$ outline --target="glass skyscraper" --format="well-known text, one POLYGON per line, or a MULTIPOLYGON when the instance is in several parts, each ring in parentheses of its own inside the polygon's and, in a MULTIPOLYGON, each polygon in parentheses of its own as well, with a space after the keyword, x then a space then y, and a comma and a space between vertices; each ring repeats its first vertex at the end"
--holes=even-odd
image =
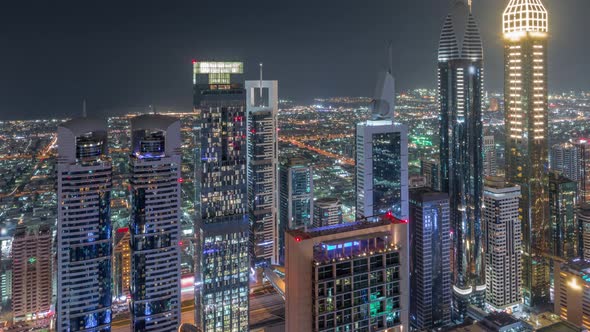
POLYGON ((549 264, 544 255, 550 251, 550 233, 547 190, 548 182, 547 168, 548 164, 548 111, 547 64, 548 14, 540 0, 511 0, 503 13, 503 26, 505 57, 504 89, 505 105, 505 127, 506 135, 505 150, 506 180, 521 187, 520 211, 522 219, 523 245, 523 295, 525 304, 532 307, 549 301, 549 264))
POLYGON ((110 216, 110 196, 112 184, 112 166, 107 147, 107 122, 85 118, 79 118, 64 123, 58 127, 57 190, 58 206, 57 235, 57 277, 56 330, 60 332, 89 331, 110 331, 111 325, 112 277, 111 273, 112 251, 112 232, 110 216))
POLYGON ((569 260, 584 255, 579 245, 581 245, 579 237, 582 232, 582 227, 578 224, 576 216, 577 196, 577 183, 557 172, 551 171, 549 181, 549 210, 551 233, 550 246, 552 255, 559 257, 565 260, 569 260))
POLYGON ((180 178, 181 158, 180 121, 173 117, 149 114, 135 117, 131 121, 130 187, 131 197, 131 215, 129 224, 131 255, 130 308, 133 332, 149 331, 158 332, 175 332, 180 322, 180 228, 181 206, 180 178))
POLYGON ((483 253, 483 238, 481 225, 483 197, 483 141, 482 102, 484 74, 483 69, 483 48, 478 28, 467 0, 452 0, 451 10, 444 23, 441 34, 438 53, 438 100, 440 108, 440 143, 441 191, 449 193, 453 250, 453 319, 459 321, 464 319, 466 309, 469 304, 483 306, 485 287, 485 277, 483 253))
POLYGON ((194 83, 194 108, 198 114, 201 134, 197 162, 196 186, 197 194, 195 236, 196 240, 195 279, 195 323, 203 332, 220 331, 247 331, 249 319, 248 315, 250 226, 248 216, 247 191, 247 135, 246 92, 242 82, 243 62, 219 62, 195 61, 193 65, 194 83))

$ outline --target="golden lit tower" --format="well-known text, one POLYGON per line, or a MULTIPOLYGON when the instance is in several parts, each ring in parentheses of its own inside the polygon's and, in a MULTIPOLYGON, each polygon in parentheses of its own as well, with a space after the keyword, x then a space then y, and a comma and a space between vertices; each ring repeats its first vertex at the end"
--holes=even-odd
POLYGON ((523 295, 526 305, 533 307, 549 300, 549 280, 548 265, 544 256, 549 247, 548 198, 547 184, 548 180, 546 169, 548 161, 547 49, 548 29, 548 13, 540 0, 511 0, 503 13, 503 31, 505 43, 505 92, 506 154, 506 179, 521 186, 522 194, 519 211, 522 222, 523 242, 523 295))

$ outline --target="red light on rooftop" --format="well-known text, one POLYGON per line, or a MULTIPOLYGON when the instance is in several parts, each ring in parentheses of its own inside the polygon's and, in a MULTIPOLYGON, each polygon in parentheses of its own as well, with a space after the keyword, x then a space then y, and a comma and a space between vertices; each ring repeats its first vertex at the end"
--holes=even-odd
POLYGON ((197 62, 196 58, 195 60, 194 58, 192 61, 192 64, 196 64, 197 62))
POLYGON ((301 242, 302 238, 301 240, 301 237, 295 237, 296 242, 301 242))

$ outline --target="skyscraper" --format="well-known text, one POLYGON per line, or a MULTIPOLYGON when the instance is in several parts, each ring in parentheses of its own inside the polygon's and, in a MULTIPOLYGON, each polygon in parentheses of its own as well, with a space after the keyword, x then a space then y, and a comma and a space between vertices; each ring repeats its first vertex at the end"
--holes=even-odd
POLYGON ((577 212, 577 216, 579 227, 581 228, 581 232, 579 240, 582 253, 580 256, 583 259, 590 261, 590 203, 583 203, 578 207, 577 212))
POLYGON ((555 284, 554 289, 555 295, 554 312, 563 319, 568 321, 583 329, 590 329, 590 261, 585 261, 580 259, 576 259, 566 263, 560 264, 556 264, 555 271, 555 284))
POLYGON ((279 172, 280 197, 279 216, 279 258, 282 263, 284 259, 284 234, 287 229, 301 229, 312 225, 313 217, 313 169, 304 160, 296 158, 281 160, 279 172))
POLYGON ((199 114, 201 131, 196 179, 197 199, 195 234, 196 238, 195 282, 196 286, 195 307, 195 324, 204 332, 227 330, 242 332, 248 329, 248 314, 250 226, 248 216, 247 191, 247 130, 246 93, 241 78, 243 71, 243 62, 221 62, 193 61, 194 93, 194 108, 199 114))
POLYGON ((503 13, 503 30, 505 45, 505 67, 504 80, 506 146, 505 144, 506 172, 506 180, 521 187, 521 200, 520 204, 523 238, 523 287, 524 303, 529 306, 545 303, 549 300, 549 282, 548 263, 543 254, 549 252, 549 247, 548 180, 546 170, 548 159, 547 47, 548 31, 548 14, 540 0, 511 0, 503 13))
POLYGON ((119 297, 129 297, 130 293, 131 279, 131 259, 130 236, 129 227, 117 229, 115 234, 113 272, 113 282, 114 288, 113 295, 119 297))
POLYGON ((421 159, 420 163, 421 175, 426 178, 427 186, 434 190, 440 190, 440 165, 438 161, 430 159, 421 159))
POLYGON ((580 176, 578 188, 579 196, 580 203, 590 203, 590 140, 583 138, 575 140, 575 144, 579 151, 580 165, 580 176))
POLYGON ((313 203, 313 226, 318 227, 341 224, 343 221, 342 211, 341 207, 341 203, 339 199, 332 197, 325 197, 315 200, 313 203))
POLYGON ((13 269, 13 288, 12 306, 14 321, 33 320, 47 317, 50 311, 52 302, 52 233, 49 225, 44 225, 29 228, 23 225, 18 225, 14 237, 12 247, 13 269))
POLYGON ((497 163, 496 148, 495 143, 494 136, 484 136, 484 155, 483 159, 484 165, 483 170, 484 168, 484 176, 497 176, 497 163))
POLYGON ((278 244, 276 240, 278 234, 277 205, 278 201, 277 188, 277 166, 278 162, 277 141, 278 86, 277 81, 246 81, 245 85, 247 98, 248 154, 248 207, 251 231, 252 264, 269 264, 278 262, 278 244))
POLYGON ((341 330, 342 331, 384 331, 399 332, 408 330, 409 283, 407 233, 407 223, 391 217, 382 217, 373 222, 362 221, 305 230, 290 230, 286 232, 285 296, 286 302, 286 332, 341 330))
POLYGON ((577 191, 577 183, 556 172, 551 171, 549 182, 549 209, 551 236, 550 242, 551 254, 558 257, 568 260, 578 257, 581 252, 579 249, 579 240, 580 230, 576 219, 576 209, 577 201, 576 197, 577 191))
POLYGON ((130 187, 131 199, 130 235, 131 257, 131 298, 130 309, 132 317, 132 331, 175 331, 180 323, 180 220, 181 214, 180 171, 181 164, 180 121, 176 118, 160 115, 149 114, 135 117, 131 121, 130 187))
POLYGON ((567 141, 566 143, 556 144, 551 147, 550 159, 551 161, 551 169, 561 174, 565 177, 573 181, 578 182, 581 176, 581 168, 580 151, 577 146, 567 141))
POLYGON ((493 177, 485 180, 484 195, 485 206, 483 218, 485 233, 486 250, 485 254, 486 260, 486 301, 495 311, 503 311, 507 309, 515 309, 521 302, 522 266, 521 255, 521 224, 519 218, 519 208, 520 186, 506 184, 503 177, 493 177))
POLYGON ((451 0, 451 10, 444 23, 441 34, 438 55, 438 82, 440 114, 440 137, 441 191, 449 193, 451 217, 451 228, 453 232, 453 306, 454 320, 462 321, 468 304, 483 305, 485 288, 485 277, 483 253, 483 239, 481 221, 483 198, 483 139, 482 106, 484 73, 483 68, 483 48, 477 25, 467 0, 451 0))
MULTIPOLYGON (((376 87, 372 107, 371 119, 357 124, 356 130, 356 213, 358 218, 375 218, 390 212, 398 218, 407 220, 408 214, 408 141, 407 126, 394 123, 395 91, 395 83, 390 62, 388 70, 381 72, 376 87)), ((392 56, 390 46, 389 63, 392 56)))
POLYGON ((410 273, 411 277, 410 286, 411 291, 410 306, 410 322, 412 327, 418 330, 430 330, 446 326, 451 323, 451 280, 450 257, 451 250, 450 231, 450 215, 448 194, 434 191, 426 188, 410 189, 409 213, 410 235, 410 273))
POLYGON ((112 183, 112 167, 107 147, 107 127, 105 122, 88 118, 79 118, 64 123, 58 127, 57 187, 58 209, 57 232, 57 276, 56 327, 57 331, 110 331, 112 294, 111 287, 112 240, 110 214, 110 195, 112 183))

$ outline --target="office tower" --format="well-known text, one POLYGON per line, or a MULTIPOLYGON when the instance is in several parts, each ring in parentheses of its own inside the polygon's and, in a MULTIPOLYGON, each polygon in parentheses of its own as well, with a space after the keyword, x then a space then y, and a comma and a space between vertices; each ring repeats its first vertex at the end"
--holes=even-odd
POLYGON ((523 238, 523 286, 524 303, 531 307, 547 302, 549 298, 549 283, 548 262, 542 255, 549 251, 548 177, 544 169, 548 163, 548 143, 547 62, 548 14, 540 0, 511 0, 503 13, 503 30, 505 45, 505 71, 504 75, 505 119, 506 142, 505 147, 506 181, 521 186, 521 200, 520 204, 523 238))
POLYGON ((12 298, 12 258, 11 256, 13 236, 0 236, 0 304, 1 309, 9 307, 9 303, 12 298))
POLYGON ((555 268, 554 289, 554 312, 563 319, 586 329, 590 329, 590 261, 577 259, 561 264, 556 264, 555 268))
POLYGON ((114 260, 113 267, 113 273, 114 295, 118 298, 129 298, 130 294, 131 278, 131 257, 130 236, 129 227, 116 229, 114 243, 114 252, 113 256, 114 260))
POLYGON ((13 291, 12 303, 13 317, 15 322, 26 320, 33 320, 45 318, 50 311, 52 302, 52 233, 49 225, 42 225, 38 227, 28 228, 24 225, 18 225, 14 237, 12 245, 13 273, 12 287, 13 291))
POLYGON ((483 168, 484 172, 484 176, 496 176, 497 174, 496 148, 495 143, 494 136, 484 136, 484 155, 483 160, 484 164, 483 168))
POLYGON ((57 331, 110 331, 111 313, 111 278, 112 248, 110 210, 110 194, 112 182, 112 166, 107 147, 107 126, 103 121, 87 118, 79 118, 62 123, 58 128, 57 187, 58 209, 57 232, 57 277, 56 327, 57 331))
POLYGON ((279 166, 279 193, 280 197, 279 214, 279 261, 284 264, 284 253, 285 239, 284 234, 287 229, 301 229, 312 225, 313 217, 313 169, 303 159, 296 158, 282 160, 279 166))
POLYGON ((580 167, 580 176, 578 184, 578 194, 580 203, 590 203, 590 145, 589 140, 584 138, 579 139, 575 140, 575 144, 579 151, 580 167))
POLYGON ((483 211, 483 218, 486 248, 485 254, 486 262, 486 303, 495 311, 514 310, 521 304, 522 263, 521 258, 521 225, 519 217, 520 186, 507 184, 502 177, 492 177, 485 180, 484 199, 485 207, 483 211))
POLYGON ((313 202, 313 227, 318 227, 334 225, 341 224, 343 221, 342 211, 341 207, 341 203, 339 199, 331 197, 326 197, 324 198, 319 198, 313 202))
MULTIPOLYGON (((395 95, 394 81, 390 62, 388 71, 381 72, 376 87, 372 110, 371 119, 357 124, 356 129, 356 213, 358 218, 365 218, 372 219, 390 212, 398 218, 407 220, 408 212, 408 140, 407 127, 393 122, 394 117, 395 95)), ((391 47, 390 45, 389 61, 391 61, 391 47)))
POLYGON ((248 210, 251 229, 252 264, 269 264, 278 262, 277 224, 278 197, 277 192, 277 167, 278 163, 277 138, 278 90, 278 81, 265 81, 261 80, 245 82, 247 105, 246 109, 247 113, 248 141, 247 169, 248 179, 248 210))
POLYGON ((175 331, 180 323, 180 223, 181 211, 180 172, 181 162, 180 123, 178 119, 168 116, 149 114, 131 118, 130 190, 131 194, 131 214, 129 226, 131 253, 131 283, 130 287, 131 299, 130 306, 132 331, 175 331))
POLYGON ((551 254, 566 260, 572 259, 579 256, 579 230, 576 218, 576 209, 577 183, 556 172, 551 171, 549 179, 549 209, 551 234, 550 243, 551 254))
POLYGON ((410 323, 413 328, 419 330, 430 330, 448 326, 451 322, 451 273, 450 260, 451 250, 449 201, 448 194, 435 191, 428 188, 410 189, 409 212, 410 236, 410 273, 411 277, 410 286, 411 291, 410 308, 410 323))
POLYGON ((551 170, 558 172, 567 178, 578 183, 581 173, 580 152, 577 146, 567 141, 566 143, 556 144, 551 147, 550 157, 551 163, 551 170))
POLYGON ((584 203, 580 204, 577 210, 577 214, 578 226, 580 230, 580 236, 578 237, 580 253, 580 258, 590 261, 590 203, 584 203))
POLYGON ((198 198, 197 202, 196 239, 195 282, 196 286, 195 309, 195 324, 204 332, 228 330, 235 331, 247 331, 248 327, 249 258, 250 228, 248 217, 247 190, 247 138, 246 93, 242 82, 243 62, 199 62, 195 61, 193 65, 194 73, 194 108, 200 115, 200 146, 196 179, 198 198))
POLYGON ((407 233, 408 224, 389 215, 373 222, 363 221, 303 230, 287 230, 286 235, 285 281, 286 317, 286 332, 337 330, 342 331, 395 331, 399 332, 408 330, 409 283, 407 233))
POLYGON ((421 171, 421 175, 426 178, 427 186, 434 190, 440 190, 440 165, 438 161, 431 159, 421 159, 420 163, 421 171))
POLYGON ((451 229, 453 233, 453 320, 463 321, 468 304, 483 306, 485 289, 485 277, 483 251, 483 239, 481 221, 483 198, 483 139, 482 106, 484 73, 482 44, 477 25, 467 0, 452 0, 451 10, 444 23, 441 33, 438 54, 438 98, 440 109, 440 137, 441 191, 449 193, 451 217, 451 229))

